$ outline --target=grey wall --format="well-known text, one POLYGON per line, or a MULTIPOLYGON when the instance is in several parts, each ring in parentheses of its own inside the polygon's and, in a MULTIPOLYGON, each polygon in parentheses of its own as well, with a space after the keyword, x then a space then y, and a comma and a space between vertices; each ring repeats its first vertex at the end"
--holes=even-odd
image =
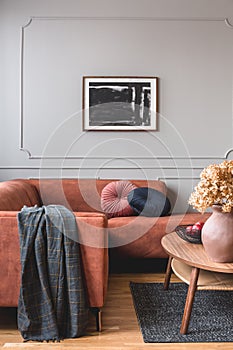
POLYGON ((167 183, 175 211, 187 210, 187 199, 204 166, 231 157, 233 133, 232 122, 232 95, 233 29, 223 20, 227 18, 233 25, 233 2, 229 0, 130 0, 92 0, 64 1, 0 0, 0 36, 1 48, 0 61, 1 87, 0 180, 21 177, 59 177, 139 178, 162 179, 167 183), (83 132, 82 127, 82 79, 84 75, 125 76, 159 76, 159 101, 158 130, 149 132, 83 132), (25 56, 21 60, 21 45, 25 56), (22 26, 25 38, 22 44, 22 26))

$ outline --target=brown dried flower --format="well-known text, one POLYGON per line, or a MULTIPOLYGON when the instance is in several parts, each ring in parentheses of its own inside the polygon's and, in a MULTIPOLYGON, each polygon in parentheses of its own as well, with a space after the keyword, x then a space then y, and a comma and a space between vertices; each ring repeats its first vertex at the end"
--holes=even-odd
POLYGON ((233 206, 233 161, 224 161, 218 165, 214 164, 210 165, 201 172, 200 177, 201 180, 195 188, 189 199, 188 203, 200 212, 204 212, 208 208, 214 205, 222 205, 222 212, 230 212, 233 206))

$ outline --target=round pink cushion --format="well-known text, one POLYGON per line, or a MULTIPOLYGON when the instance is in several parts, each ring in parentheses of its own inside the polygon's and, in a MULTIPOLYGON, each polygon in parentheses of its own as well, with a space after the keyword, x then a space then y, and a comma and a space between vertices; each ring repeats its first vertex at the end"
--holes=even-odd
POLYGON ((127 197, 130 191, 131 191, 138 187, 134 185, 129 181, 125 180, 115 181, 110 183, 104 187, 101 193, 101 207, 104 212, 108 218, 114 217, 125 216, 130 216, 134 214, 134 212, 128 202, 127 197))

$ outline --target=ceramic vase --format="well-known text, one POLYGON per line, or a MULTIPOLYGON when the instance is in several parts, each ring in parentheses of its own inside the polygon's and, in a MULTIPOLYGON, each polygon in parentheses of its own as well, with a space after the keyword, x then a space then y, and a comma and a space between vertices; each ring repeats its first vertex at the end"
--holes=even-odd
POLYGON ((202 229, 202 240, 203 246, 209 258, 213 261, 222 263, 233 262, 233 210, 229 213, 222 212, 222 207, 217 205, 212 207, 213 212, 211 216, 207 220, 204 225, 202 229))

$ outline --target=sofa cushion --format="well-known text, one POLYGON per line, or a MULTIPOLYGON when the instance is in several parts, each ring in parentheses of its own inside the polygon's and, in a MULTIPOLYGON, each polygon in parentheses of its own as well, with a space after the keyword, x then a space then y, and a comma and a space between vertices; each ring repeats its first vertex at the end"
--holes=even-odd
POLYGON ((167 215, 170 211, 171 205, 169 200, 163 193, 151 188, 145 187, 141 187, 133 190, 129 193, 127 198, 130 206, 134 210, 136 214, 151 217, 156 217, 163 216, 167 215))
POLYGON ((107 216, 109 218, 123 216, 129 216, 134 214, 134 210, 128 203, 127 197, 130 192, 137 187, 130 182, 126 180, 116 181, 111 182, 102 189, 101 196, 101 207, 104 212, 107 216))

